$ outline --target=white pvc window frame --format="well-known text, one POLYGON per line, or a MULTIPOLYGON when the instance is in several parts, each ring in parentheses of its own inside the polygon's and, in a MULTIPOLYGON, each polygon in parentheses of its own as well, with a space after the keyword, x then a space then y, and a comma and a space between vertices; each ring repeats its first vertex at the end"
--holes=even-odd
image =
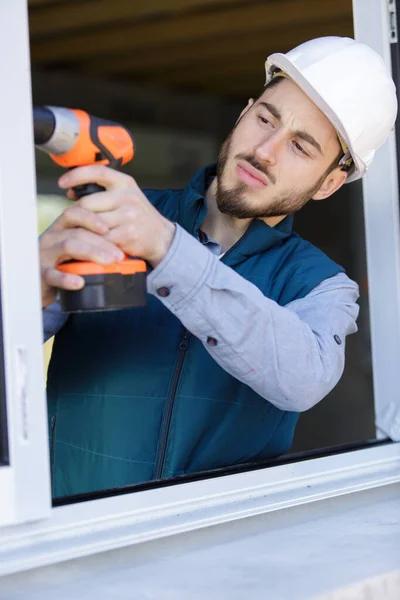
MULTIPOLYGON (((49 504, 50 477, 48 467, 44 392, 42 388, 42 353, 39 308, 38 273, 34 200, 33 155, 31 117, 26 0, 0 3, 0 45, 4 43, 9 60, 3 81, 7 81, 9 101, 0 95, 0 120, 3 137, 8 143, 1 148, 0 173, 1 236, 2 250, 2 283, 7 286, 5 295, 4 320, 7 357, 6 369, 10 408, 9 430, 12 441, 13 464, 6 495, 0 499, 0 505, 14 525, 0 529, 0 575, 46 565, 264 513, 389 484, 400 481, 400 443, 390 443, 330 456, 241 473, 165 487, 50 509, 49 504), (21 440, 21 422, 18 391, 22 388, 16 356, 20 347, 27 347, 29 404, 28 411, 34 460, 21 440), (29 254, 30 273, 27 277, 25 259, 16 264, 20 243, 19 231, 29 254), (21 279, 19 283, 12 283, 11 275, 16 272, 21 279), (22 288, 28 290, 29 302, 24 298, 22 288), (21 225, 19 217, 25 212, 25 224, 21 225), (34 507, 24 512, 34 497, 34 507), (31 321, 27 318, 28 304, 31 321)), ((400 401, 400 252, 396 153, 393 135, 380 151, 364 183, 368 265, 371 294, 371 321, 374 368, 375 396, 379 425, 396 439, 397 433, 390 419, 383 419, 390 406, 398 408, 400 401)), ((388 46, 386 0, 354 0, 356 37, 367 41, 390 61, 388 46)))
MULTIPOLYGON (((374 389, 375 413, 378 435, 382 433, 394 440, 400 441, 400 234, 398 173, 395 136, 394 131, 387 142, 377 153, 367 174, 363 179, 363 198, 365 222, 367 263, 370 306, 370 319, 374 389)), ((354 31, 356 39, 367 44, 381 54, 389 68, 391 67, 388 0, 353 0, 353 11, 354 31)))
POLYGON ((2 316, 8 440, 10 465, 0 467, 0 525, 22 522, 49 516, 51 508, 51 498, 49 482, 47 421, 45 403, 43 356, 40 347, 42 335, 38 263, 36 203, 29 58, 27 9, 25 1, 15 0, 11 2, 0 2, 0 33, 2 89, 0 97, 0 224, 2 316))

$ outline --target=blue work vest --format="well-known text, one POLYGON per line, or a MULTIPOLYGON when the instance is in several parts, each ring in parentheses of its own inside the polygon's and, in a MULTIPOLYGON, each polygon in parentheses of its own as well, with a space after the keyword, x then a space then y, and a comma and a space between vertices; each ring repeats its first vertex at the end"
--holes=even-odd
MULTIPOLYGON (((260 461, 280 455, 290 448, 299 413, 282 411, 229 374, 214 361, 199 339, 185 331, 179 320, 155 297, 148 295, 147 307, 108 312, 71 315, 66 324, 56 336, 49 368, 47 387, 53 492, 54 497, 102 490, 238 464, 260 461)), ((223 262, 260 289, 264 295, 282 305, 306 295, 321 282, 344 270, 319 250, 292 232, 292 216, 273 228, 256 219, 244 235, 222 258, 223 262)), ((210 166, 198 172, 184 190, 145 190, 147 197, 163 215, 196 236, 206 213, 205 200, 206 183, 215 172, 215 166, 210 166)))

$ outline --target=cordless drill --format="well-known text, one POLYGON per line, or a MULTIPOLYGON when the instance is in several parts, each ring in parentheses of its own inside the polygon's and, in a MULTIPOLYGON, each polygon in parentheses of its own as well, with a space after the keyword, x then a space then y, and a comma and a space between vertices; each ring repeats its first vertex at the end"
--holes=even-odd
MULTIPOLYGON (((48 106, 34 106, 33 110, 35 146, 48 154, 57 165, 69 169, 83 165, 99 164, 117 168, 129 162, 134 156, 134 141, 130 132, 120 124, 92 116, 82 110, 48 106)), ((60 290, 60 300, 63 311, 68 312, 99 311, 141 306, 146 305, 146 262, 142 259, 127 256, 120 262, 105 266, 90 262, 72 260, 65 262, 57 267, 61 272, 81 275, 85 282, 83 289, 74 291, 60 290)), ((73 190, 77 198, 100 191, 105 191, 103 187, 93 183, 77 186, 73 190)))

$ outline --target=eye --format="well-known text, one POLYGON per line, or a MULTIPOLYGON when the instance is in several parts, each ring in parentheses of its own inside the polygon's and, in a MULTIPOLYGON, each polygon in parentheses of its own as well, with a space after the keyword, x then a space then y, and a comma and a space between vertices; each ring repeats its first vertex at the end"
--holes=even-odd
POLYGON ((293 143, 296 149, 302 153, 303 155, 308 156, 308 154, 303 148, 297 141, 294 141, 293 143))
POLYGON ((272 126, 271 120, 270 122, 266 117, 259 115, 258 118, 262 123, 266 125, 270 125, 272 126))

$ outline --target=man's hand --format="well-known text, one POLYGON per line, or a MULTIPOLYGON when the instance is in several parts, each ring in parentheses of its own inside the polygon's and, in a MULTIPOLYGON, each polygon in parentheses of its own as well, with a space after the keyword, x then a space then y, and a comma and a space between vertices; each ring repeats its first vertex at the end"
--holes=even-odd
MULTIPOLYGON (((159 264, 167 252, 172 242, 175 232, 175 227, 173 223, 164 217, 154 208, 140 189, 132 177, 103 166, 94 165, 85 167, 76 168, 63 175, 59 181, 60 187, 65 189, 88 183, 96 183, 106 188, 106 192, 101 192, 86 196, 76 203, 81 209, 97 214, 108 227, 108 231, 104 238, 119 248, 128 255, 137 256, 146 260, 154 267, 159 264)), ((71 200, 75 198, 71 188, 67 195, 71 200)))
POLYGON ((121 260, 124 256, 123 252, 103 236, 108 233, 108 227, 99 215, 95 214, 76 205, 71 205, 62 214, 40 237, 39 246, 42 298, 42 307, 48 306, 56 300, 57 288, 72 290, 80 290, 84 285, 84 279, 80 276, 59 272, 56 267, 62 262, 72 259, 90 261, 105 265, 121 260))
MULTIPOLYGON (((50 228, 41 235, 39 246, 41 270, 42 306, 47 306, 56 300, 57 288, 72 290, 82 289, 84 283, 83 277, 59 272, 56 267, 61 263, 70 259, 90 261, 106 265, 123 259, 124 253, 143 258, 155 266, 162 260, 172 242, 176 227, 161 215, 148 201, 131 177, 103 166, 89 166, 74 169, 61 177, 59 183, 62 188, 71 188, 77 185, 94 182, 105 187, 106 191, 86 196, 66 209, 50 228)), ((72 199, 76 199, 71 189, 67 195, 72 199)))

